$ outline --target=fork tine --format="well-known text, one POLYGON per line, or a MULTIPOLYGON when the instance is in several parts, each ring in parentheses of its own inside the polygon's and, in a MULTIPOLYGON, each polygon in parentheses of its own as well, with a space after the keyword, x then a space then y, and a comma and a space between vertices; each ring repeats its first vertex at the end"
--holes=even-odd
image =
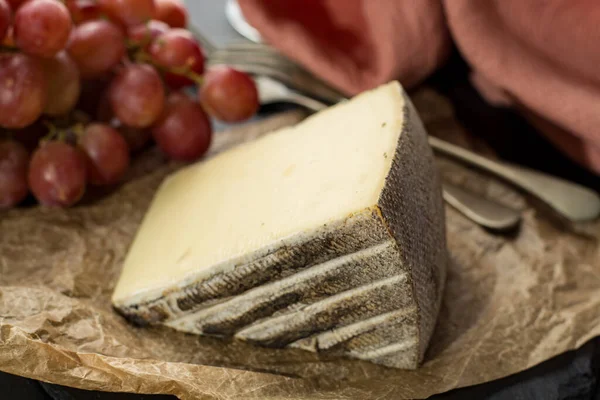
POLYGON ((226 47, 214 51, 210 56, 214 58, 224 58, 228 59, 242 57, 255 57, 263 59, 268 59, 274 63, 279 63, 287 65, 293 65, 299 68, 298 64, 282 54, 279 51, 272 47, 264 44, 245 41, 237 41, 229 43, 226 47))
POLYGON ((292 66, 297 68, 301 68, 298 64, 287 58, 277 53, 260 51, 244 50, 235 51, 228 49, 220 49, 211 54, 211 58, 228 60, 233 59, 245 59, 260 60, 264 63, 276 65, 292 66))
POLYGON ((230 50, 244 50, 259 51, 274 52, 278 53, 278 51, 273 47, 263 43, 257 43, 245 40, 237 40, 229 42, 225 47, 230 50))
POLYGON ((295 68, 299 68, 297 65, 290 61, 279 59, 263 53, 254 53, 250 52, 246 53, 234 53, 221 51, 217 51, 210 56, 211 62, 220 62, 224 63, 229 61, 244 60, 244 62, 253 63, 258 63, 266 65, 271 65, 275 67, 295 68))

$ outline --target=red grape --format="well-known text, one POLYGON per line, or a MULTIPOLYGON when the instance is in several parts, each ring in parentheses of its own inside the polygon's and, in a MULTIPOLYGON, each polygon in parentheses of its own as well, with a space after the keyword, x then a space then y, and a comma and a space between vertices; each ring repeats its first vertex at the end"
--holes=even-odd
POLYGON ((169 94, 168 101, 171 104, 176 104, 183 101, 191 101, 191 98, 183 91, 178 91, 176 92, 172 92, 169 94))
POLYGON ((76 63, 79 69, 81 76, 85 78, 92 78, 97 77, 108 71, 118 64, 124 56, 126 52, 124 36, 119 27, 108 21, 104 20, 97 20, 83 23, 73 29, 68 47, 69 54, 76 63))
POLYGON ((208 149, 211 142, 212 132, 212 127, 208 117, 200 105, 185 96, 176 93, 169 96, 164 112, 159 121, 153 126, 152 131, 153 136, 162 151, 168 156, 173 159, 181 161, 194 161, 203 155, 208 149))
POLYGON ((58 116, 63 115, 72 110, 75 106, 78 100, 81 89, 78 69, 76 64, 64 50, 53 58, 49 59, 44 59, 42 63, 45 72, 48 85, 48 98, 52 101, 48 101, 44 110, 45 115, 58 116))
POLYGON ((0 42, 3 41, 5 37, 8 32, 11 25, 11 10, 9 6, 5 0, 0 0, 0 42))
POLYGON ((100 96, 100 100, 97 106, 96 113, 96 117, 97 121, 108 124, 119 132, 125 140, 131 152, 136 152, 144 148, 149 141, 150 141, 151 135, 149 128, 136 128, 125 125, 114 116, 110 102, 109 90, 105 90, 100 96))
POLYGON ((27 172, 29 157, 27 150, 18 142, 10 140, 0 141, 0 210, 14 206, 21 202, 28 195, 27 172))
POLYGON ((147 50, 150 45, 155 38, 170 29, 168 25, 161 21, 155 20, 151 20, 146 23, 129 28, 128 33, 128 38, 132 44, 140 47, 147 50))
POLYGON ((129 148, 130 152, 134 153, 139 151, 143 149, 150 142, 152 134, 149 128, 144 128, 142 129, 129 127, 122 124, 118 129, 121 134, 124 138, 129 148))
POLYGON ((72 19, 75 24, 79 24, 83 22, 98 19, 100 19, 102 15, 102 11, 100 7, 95 0, 66 0, 66 5, 71 15, 72 19))
POLYGON ((61 3, 55 0, 31 0, 24 4, 16 11, 14 19, 14 35, 17 46, 24 52, 33 55, 44 57, 51 57, 64 48, 69 38, 72 24, 68 9, 61 3))
POLYGON ((132 26, 147 22, 154 17, 155 11, 155 7, 154 0, 98 0, 98 3, 105 12, 114 20, 126 26, 132 26))
POLYGON ((173 28, 186 28, 188 17, 186 9, 180 0, 156 0, 156 19, 163 21, 173 28))
POLYGON ((159 118, 164 106, 164 101, 165 95, 162 81, 157 71, 151 66, 147 64, 131 64, 122 69, 114 80, 110 89, 110 101, 114 115, 123 123, 132 127, 141 128, 148 127, 159 118))
POLYGON ((117 183, 124 175, 129 165, 129 149, 127 143, 121 134, 108 125, 104 124, 95 123, 87 126, 81 139, 79 144, 87 156, 87 163, 88 181, 95 185, 109 185, 117 183))
POLYGON ((125 125, 115 117, 112 117, 109 121, 111 126, 119 132, 123 137, 127 143, 129 150, 133 153, 141 150, 150 142, 151 136, 150 128, 136 128, 125 125))
POLYGON ((86 185, 86 158, 80 149, 63 142, 49 142, 44 144, 34 152, 29 167, 28 180, 30 188, 40 204, 48 206, 70 206, 76 203, 84 194, 86 185))
POLYGON ((41 114, 45 106, 47 97, 47 87, 44 71, 40 63, 31 57, 20 53, 5 53, 0 55, 0 126, 7 128, 22 128, 34 122, 41 114))
POLYGON ((253 116, 259 108, 259 102, 257 89, 255 84, 251 77, 247 74, 226 66, 222 66, 209 70, 205 75, 203 84, 199 93, 199 99, 209 114, 222 121, 227 122, 237 122, 245 120, 253 116))
POLYGON ((156 38, 150 47, 149 52, 154 62, 159 66, 168 70, 169 72, 165 74, 165 81, 171 88, 176 89, 189 85, 193 85, 194 81, 184 76, 184 72, 188 71, 200 75, 204 72, 204 55, 198 43, 193 37, 189 31, 177 28, 178 29, 172 29, 156 38))

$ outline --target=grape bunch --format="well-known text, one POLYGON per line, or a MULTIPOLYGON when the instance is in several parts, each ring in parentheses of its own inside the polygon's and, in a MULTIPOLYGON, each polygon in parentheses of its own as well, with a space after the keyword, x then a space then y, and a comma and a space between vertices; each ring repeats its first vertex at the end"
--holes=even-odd
POLYGON ((227 122, 239 122, 253 117, 259 106, 256 85, 247 74, 225 66, 205 71, 204 53, 194 36, 187 29, 187 11, 180 0, 0 0, 0 209, 17 206, 31 192, 41 205, 65 207, 73 205, 82 198, 88 185, 100 186, 117 184, 121 181, 136 153, 153 141, 169 159, 186 162, 197 160, 208 150, 212 135, 211 117, 227 122))

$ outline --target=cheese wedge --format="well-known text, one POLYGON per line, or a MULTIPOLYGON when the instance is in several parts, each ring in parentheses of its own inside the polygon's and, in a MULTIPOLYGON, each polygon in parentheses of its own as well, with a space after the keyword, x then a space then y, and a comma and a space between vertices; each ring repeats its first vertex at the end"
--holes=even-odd
POLYGON ((392 82, 314 115, 295 126, 277 131, 184 169, 167 178, 158 191, 131 246, 112 299, 115 307, 127 318, 139 324, 163 324, 182 331, 206 335, 231 336, 263 346, 299 348, 367 360, 392 367, 413 369, 421 362, 436 321, 444 284, 447 259, 444 214, 439 180, 423 126, 411 102, 397 82, 392 82))

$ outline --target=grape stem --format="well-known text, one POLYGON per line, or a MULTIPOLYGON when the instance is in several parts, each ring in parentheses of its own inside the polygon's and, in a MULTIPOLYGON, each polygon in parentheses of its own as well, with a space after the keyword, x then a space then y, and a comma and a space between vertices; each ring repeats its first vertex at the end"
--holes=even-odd
POLYGON ((198 86, 201 86, 203 81, 203 76, 198 74, 197 74, 189 69, 189 67, 181 67, 179 68, 174 68, 166 69, 167 71, 175 74, 184 76, 195 82, 198 86))
POLYGON ((44 121, 44 125, 46 126, 48 130, 48 134, 43 137, 40 141, 40 142, 44 142, 53 140, 58 138, 60 141, 59 133, 59 129, 52 122, 48 121, 44 121))
POLYGON ((163 72, 167 72, 186 77, 187 78, 195 82, 199 86, 201 86, 203 82, 203 75, 198 74, 191 70, 188 66, 180 67, 175 67, 167 68, 156 64, 148 53, 141 49, 135 53, 134 58, 137 62, 141 62, 148 63, 163 72))
POLYGON ((60 128, 56 126, 53 122, 45 120, 44 124, 49 130, 48 134, 41 139, 39 143, 42 143, 55 140, 55 141, 66 142, 68 141, 70 137, 75 136, 76 142, 83 135, 85 127, 84 123, 78 122, 66 128, 60 128))

